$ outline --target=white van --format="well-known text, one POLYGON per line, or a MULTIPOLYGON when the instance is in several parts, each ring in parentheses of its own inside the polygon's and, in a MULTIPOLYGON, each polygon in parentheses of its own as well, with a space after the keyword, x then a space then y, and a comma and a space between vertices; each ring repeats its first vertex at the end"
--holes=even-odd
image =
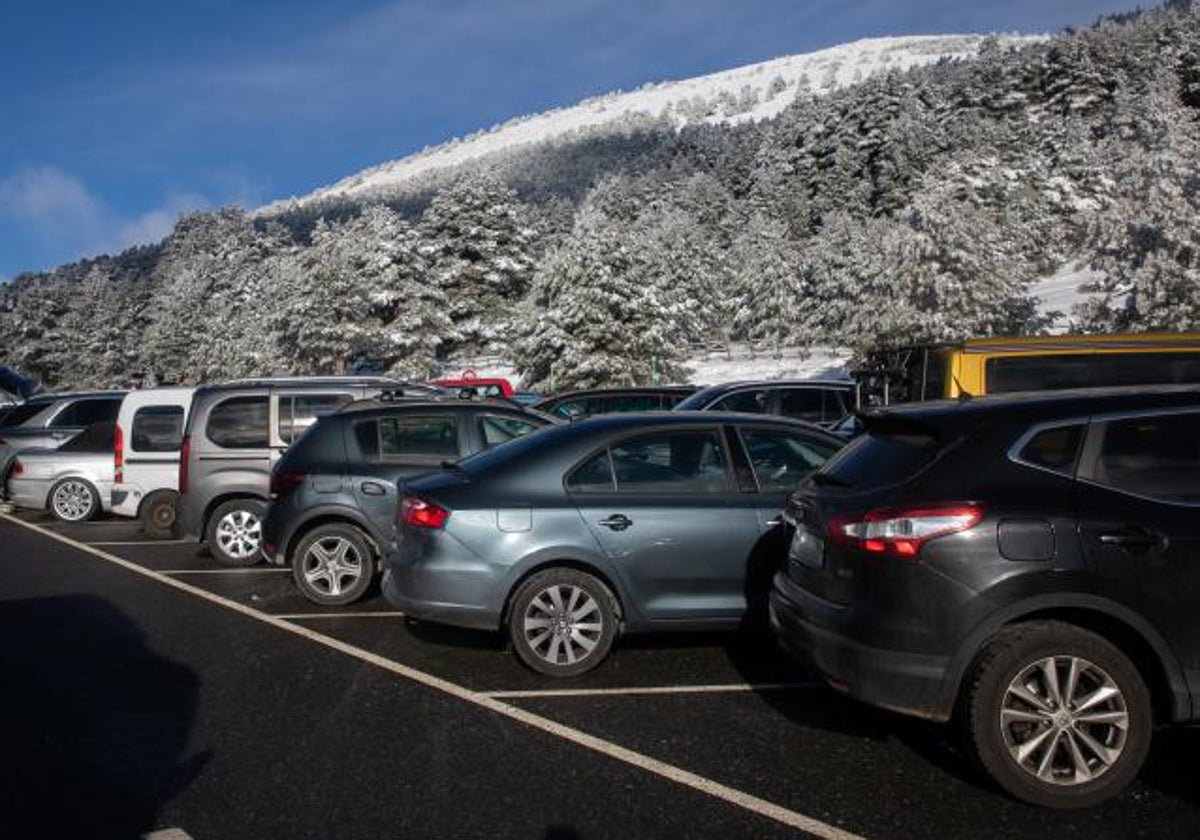
POLYGON ((113 514, 139 519, 144 533, 154 539, 171 539, 176 512, 180 452, 185 425, 195 388, 174 387, 139 390, 129 393, 122 402, 116 426, 114 455, 115 477, 111 500, 113 514))

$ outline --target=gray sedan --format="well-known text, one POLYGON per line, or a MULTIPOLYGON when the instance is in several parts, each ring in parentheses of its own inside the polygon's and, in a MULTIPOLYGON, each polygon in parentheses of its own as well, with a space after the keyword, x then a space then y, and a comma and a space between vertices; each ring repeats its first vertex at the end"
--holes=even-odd
POLYGON ((104 422, 93 425, 57 449, 28 449, 20 452, 10 470, 7 485, 7 500, 16 507, 40 510, 48 509, 58 520, 73 522, 89 520, 102 510, 109 511, 114 477, 114 423, 104 422))
POLYGON ((474 628, 507 630, 518 655, 531 668, 548 675, 569 676, 589 670, 605 657, 618 632, 730 629, 765 615, 766 596, 773 570, 784 553, 779 515, 787 494, 843 444, 815 426, 781 418, 713 412, 606 415, 542 432, 460 461, 451 471, 411 481, 404 488, 397 546, 386 559, 384 595, 410 617, 474 628))

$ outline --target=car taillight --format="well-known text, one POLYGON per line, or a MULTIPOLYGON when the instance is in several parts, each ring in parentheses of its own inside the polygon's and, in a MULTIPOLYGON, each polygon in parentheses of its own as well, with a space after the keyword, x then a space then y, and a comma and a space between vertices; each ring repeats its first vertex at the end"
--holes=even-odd
POLYGON ((922 546, 933 539, 970 529, 979 523, 983 517, 983 510, 975 504, 954 504, 954 505, 880 509, 833 519, 830 523, 830 538, 852 543, 865 552, 890 556, 902 559, 914 559, 919 556, 922 546))
POLYGON ((25 472, 24 467, 19 459, 14 461, 13 465, 10 472, 10 476, 21 476, 25 472))
POLYGON ((121 426, 117 424, 114 431, 114 481, 119 484, 123 482, 123 464, 124 460, 123 445, 123 432, 121 426))
POLYGON ((286 496, 304 484, 306 477, 304 473, 291 470, 283 470, 271 474, 269 492, 272 499, 279 499, 286 496))
POLYGON ((187 491, 190 454, 190 435, 185 434, 181 444, 178 477, 178 492, 180 496, 184 495, 187 491))
POLYGON ((435 504, 413 496, 406 496, 402 501, 400 506, 399 517, 402 523, 416 527, 439 529, 444 526, 450 515, 449 511, 435 504))

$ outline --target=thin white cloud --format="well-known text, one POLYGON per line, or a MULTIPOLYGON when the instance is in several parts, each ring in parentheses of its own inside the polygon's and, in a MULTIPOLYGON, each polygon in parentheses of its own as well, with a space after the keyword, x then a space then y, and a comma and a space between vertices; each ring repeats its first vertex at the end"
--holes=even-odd
POLYGON ((44 249, 75 259, 120 251, 131 246, 155 242, 166 236, 182 212, 208 206, 209 202, 196 193, 177 193, 168 196, 162 205, 132 217, 121 214, 88 188, 82 179, 60 168, 52 166, 30 166, 0 180, 0 221, 20 231, 44 249))

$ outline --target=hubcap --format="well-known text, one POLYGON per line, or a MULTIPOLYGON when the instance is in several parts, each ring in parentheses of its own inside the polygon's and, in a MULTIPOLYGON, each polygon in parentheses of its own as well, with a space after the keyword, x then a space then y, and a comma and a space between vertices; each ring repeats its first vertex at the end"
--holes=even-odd
POLYGON ((151 512, 151 519, 156 526, 164 528, 169 527, 175 522, 175 505, 167 502, 163 502, 156 505, 151 512))
POLYGON ((93 497, 90 488, 82 482, 76 481, 67 481, 60 485, 55 491, 52 503, 56 513, 61 519, 73 521, 85 518, 92 509, 93 497))
POLYGON ((306 582, 314 590, 327 596, 339 596, 354 585, 363 575, 363 559, 354 544, 343 538, 334 536, 317 540, 307 550, 302 560, 302 573, 306 582))
POLYGON ((1129 724, 1129 716, 1124 697, 1117 685, 1105 671, 1087 660, 1071 656, 1056 656, 1037 661, 1020 672, 1006 689, 1000 713, 1001 733, 1013 761, 1027 773, 1046 783, 1064 786, 1083 784, 1101 776, 1117 762, 1125 747, 1129 724))
POLYGON ((529 604, 523 618, 523 632, 526 643, 542 659, 551 664, 560 665, 576 664, 589 656, 600 640, 603 630, 602 614, 596 600, 583 589, 569 585, 554 585, 540 591, 529 604))
POLYGON ((217 542, 223 552, 232 557, 239 559, 246 559, 258 552, 261 535, 261 523, 258 516, 246 510, 235 510, 227 514, 219 521, 216 531, 217 542))

